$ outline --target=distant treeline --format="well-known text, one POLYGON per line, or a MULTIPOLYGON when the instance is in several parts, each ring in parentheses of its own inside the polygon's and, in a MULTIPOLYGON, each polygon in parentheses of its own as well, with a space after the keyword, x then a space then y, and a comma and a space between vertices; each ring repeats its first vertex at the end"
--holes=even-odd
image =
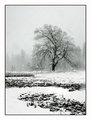
MULTIPOLYGON (((48 60, 44 61, 39 62, 41 61, 37 60, 39 59, 32 56, 27 55, 25 51, 23 50, 21 50, 19 54, 11 54, 13 55, 6 54, 6 71, 27 71, 42 70, 51 70, 51 68, 49 64, 48 60)), ((77 61, 77 67, 76 65, 75 69, 83 69, 85 68, 85 46, 84 44, 83 49, 79 49, 78 52, 78 54, 79 52, 78 57, 74 58, 76 57, 74 57, 73 61, 77 61)), ((63 60, 64 61, 62 61, 57 65, 56 69, 59 70, 70 70, 75 68, 72 68, 72 66, 70 66, 67 62, 63 60)))

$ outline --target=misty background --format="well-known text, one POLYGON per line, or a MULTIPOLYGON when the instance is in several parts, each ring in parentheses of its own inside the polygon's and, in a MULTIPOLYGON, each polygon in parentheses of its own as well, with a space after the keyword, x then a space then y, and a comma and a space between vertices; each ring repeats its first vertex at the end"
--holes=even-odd
MULTIPOLYGON (((37 41, 35 40, 34 39, 34 32, 36 28, 40 28, 41 27, 45 24, 50 24, 56 26, 57 26, 63 30, 64 31, 68 33, 68 35, 69 35, 74 38, 74 42, 80 49, 80 53, 78 58, 80 62, 82 64, 80 68, 84 68, 85 66, 85 6, 6 6, 6 71, 26 71, 35 70, 37 69, 33 64, 34 61, 32 57, 34 47, 37 41)), ((71 68, 69 67, 71 66, 64 64, 60 63, 61 69, 66 69, 71 68)))

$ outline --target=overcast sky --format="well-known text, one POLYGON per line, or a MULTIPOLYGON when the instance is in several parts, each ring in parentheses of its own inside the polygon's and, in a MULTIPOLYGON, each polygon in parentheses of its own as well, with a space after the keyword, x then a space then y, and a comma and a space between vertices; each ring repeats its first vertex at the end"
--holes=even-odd
POLYGON ((83 44, 85 40, 85 6, 6 6, 6 51, 11 54, 14 53, 20 53, 21 48, 22 49, 26 51, 26 53, 31 54, 31 52, 35 43, 34 36, 34 30, 39 27, 41 27, 45 24, 49 24, 60 27, 62 30, 66 32, 74 38, 75 43, 81 47, 82 47, 83 44))

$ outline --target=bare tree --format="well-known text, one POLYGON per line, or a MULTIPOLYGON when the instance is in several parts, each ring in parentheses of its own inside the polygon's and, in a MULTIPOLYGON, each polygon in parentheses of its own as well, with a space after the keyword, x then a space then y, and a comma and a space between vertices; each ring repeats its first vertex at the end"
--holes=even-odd
POLYGON ((35 50, 35 55, 40 56, 38 57, 41 62, 46 59, 48 58, 50 61, 50 63, 52 71, 55 71, 55 69, 57 65, 59 62, 60 61, 63 59, 65 59, 67 63, 68 62, 72 67, 77 65, 75 63, 71 61, 71 57, 75 49, 73 48, 76 48, 74 44, 72 43, 72 39, 71 37, 67 35, 67 33, 62 31, 61 29, 56 26, 48 25, 44 25, 43 28, 36 29, 34 33, 35 33, 36 37, 34 38, 37 40, 41 40, 39 39, 43 40, 38 44, 36 45, 35 50))

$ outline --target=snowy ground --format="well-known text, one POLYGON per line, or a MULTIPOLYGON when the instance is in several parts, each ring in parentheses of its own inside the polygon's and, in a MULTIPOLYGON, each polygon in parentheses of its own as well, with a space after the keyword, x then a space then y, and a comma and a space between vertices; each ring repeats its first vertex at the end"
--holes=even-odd
POLYGON ((59 73, 61 72, 53 73, 44 73, 40 74, 40 73, 35 75, 36 79, 41 79, 39 80, 43 79, 41 80, 45 79, 58 82, 65 83, 85 83, 85 72, 83 71, 76 71, 72 72, 63 72, 59 73))
MULTIPOLYGON (((32 93, 30 94, 39 93, 46 93, 44 94, 49 93, 47 94, 51 93, 55 93, 58 96, 62 96, 62 94, 65 98, 69 99, 68 98, 73 100, 73 99, 78 101, 80 102, 84 102, 85 100, 85 89, 80 90, 80 91, 78 90, 71 92, 68 91, 68 89, 66 89, 59 87, 32 87, 28 88, 30 87, 27 87, 23 88, 6 88, 6 114, 59 114, 59 112, 51 112, 47 109, 45 109, 37 107, 36 109, 32 106, 33 107, 28 107, 27 108, 26 103, 25 101, 21 101, 16 98, 18 98, 20 94, 25 93, 32 93)), ((81 71, 74 71, 76 72, 55 73, 33 73, 35 74, 35 78, 31 78, 27 77, 26 78, 22 77, 17 78, 17 77, 8 78, 11 79, 18 79, 22 80, 20 79, 28 80, 32 79, 37 80, 37 79, 44 80, 56 81, 58 84, 58 82, 65 83, 81 83, 85 84, 85 72, 81 71)))
POLYGON ((85 84, 85 72, 84 71, 80 71, 68 72, 50 72, 52 73, 48 72, 50 73, 46 72, 40 72, 42 71, 38 72, 34 72, 36 71, 32 72, 32 75, 33 73, 35 77, 10 77, 6 78, 9 79, 13 80, 11 79, 16 80, 28 80, 26 81, 33 80, 48 80, 52 82, 52 81, 55 82, 60 83, 58 82, 65 83, 81 83, 85 84))

